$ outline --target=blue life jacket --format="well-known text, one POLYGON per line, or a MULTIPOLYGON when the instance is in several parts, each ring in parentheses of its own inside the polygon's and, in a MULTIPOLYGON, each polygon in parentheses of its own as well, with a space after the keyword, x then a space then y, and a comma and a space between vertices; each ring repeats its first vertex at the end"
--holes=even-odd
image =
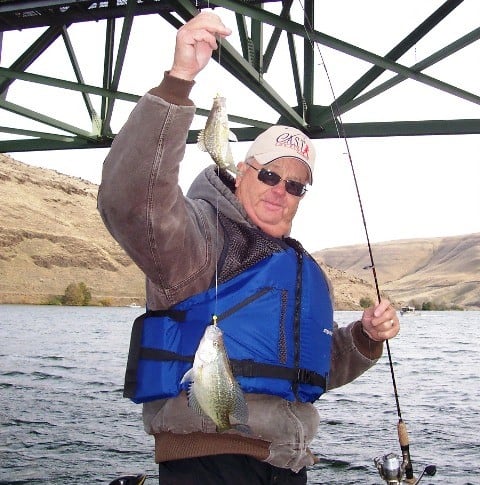
POLYGON ((276 395, 291 401, 313 402, 325 391, 330 365, 333 318, 333 311, 328 284, 322 270, 312 257, 303 251, 290 247, 269 256, 215 288, 195 295, 164 311, 148 311, 136 320, 133 327, 123 395, 138 403, 177 396, 183 388, 180 382, 185 372, 191 367, 197 347, 207 325, 211 324, 213 315, 217 315, 217 323, 223 332, 226 350, 235 376, 244 392, 276 395))

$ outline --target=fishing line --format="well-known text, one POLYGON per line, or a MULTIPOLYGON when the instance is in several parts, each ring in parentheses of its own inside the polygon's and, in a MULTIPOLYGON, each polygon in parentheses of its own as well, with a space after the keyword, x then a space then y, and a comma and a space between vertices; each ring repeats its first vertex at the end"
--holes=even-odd
MULTIPOLYGON (((215 212, 216 216, 215 239, 215 249, 214 253, 215 259, 215 295, 214 314, 212 318, 215 326, 217 325, 218 301, 218 276, 219 234, 219 204, 220 194, 217 188, 216 197, 216 203, 215 212)), ((221 48, 222 46, 221 37, 217 36, 218 52, 218 63, 221 67, 221 48)), ((220 167, 217 166, 216 169, 218 178, 220 175, 220 167)))
MULTIPOLYGON (((218 268, 219 238, 219 201, 220 195, 218 190, 217 190, 215 202, 215 212, 216 216, 215 223, 215 235, 213 245, 214 245, 215 269, 214 280, 215 278, 215 294, 214 313, 212 317, 213 324, 217 326, 218 294, 218 268)), ((216 36, 218 47, 218 62, 221 66, 221 49, 222 45, 221 41, 221 37, 216 36)), ((217 176, 221 175, 219 167, 216 167, 217 171, 217 176)), ((198 0, 195 0, 195 6, 198 10, 198 0)), ((210 1, 208 0, 207 3, 207 8, 210 8, 210 1)))
MULTIPOLYGON (((304 6, 301 0, 298 0, 304 14, 304 27, 307 37, 313 51, 316 46, 326 77, 332 95, 333 101, 330 107, 338 138, 343 140, 346 150, 346 154, 350 165, 358 201, 367 244, 370 262, 370 268, 372 271, 377 298, 379 303, 381 302, 381 297, 369 234, 364 210, 358 182, 347 136, 334 89, 325 61, 318 43, 314 42, 310 34, 314 30, 306 14, 304 6)), ((408 459, 407 472, 407 478, 412 478, 413 474, 408 446, 408 435, 402 417, 395 375, 390 347, 388 339, 385 340, 391 377, 397 412, 399 420, 398 427, 398 434, 401 447, 404 458, 408 459)))

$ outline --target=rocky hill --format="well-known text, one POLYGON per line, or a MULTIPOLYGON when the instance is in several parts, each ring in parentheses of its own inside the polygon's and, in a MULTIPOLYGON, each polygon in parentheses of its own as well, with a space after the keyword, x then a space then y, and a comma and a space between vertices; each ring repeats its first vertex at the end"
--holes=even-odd
POLYGON ((144 279, 137 268, 110 236, 104 227, 96 208, 96 197, 98 186, 84 180, 63 175, 54 171, 37 168, 19 162, 0 154, 0 303, 45 303, 55 296, 63 295, 68 284, 84 282, 91 290, 92 302, 109 301, 117 306, 135 302, 144 303, 144 279))
MULTIPOLYGON (((96 198, 98 186, 82 179, 66 176, 53 171, 29 166, 0 153, 0 303, 45 303, 63 294, 70 283, 84 282, 91 291, 93 304, 127 305, 134 302, 143 305, 145 301, 143 275, 105 229, 96 208, 96 198)), ((429 240, 399 241, 375 246, 377 273, 381 276, 382 290, 397 303, 406 303, 414 296, 424 295, 430 299, 448 298, 452 302, 473 308, 480 307, 480 292, 477 278, 480 258, 480 234, 457 238, 445 238, 429 240)), ((376 298, 369 273, 360 268, 368 264, 365 247, 356 246, 322 251, 315 255, 329 275, 335 292, 336 308, 340 310, 360 309, 359 302, 362 297, 376 298)))
MULTIPOLYGON (((379 286, 396 301, 408 304, 430 301, 439 304, 456 305, 469 309, 480 309, 480 233, 461 236, 432 238, 428 239, 401 240, 372 245, 372 249, 379 286)), ((366 247, 357 245, 327 249, 315 253, 316 257, 329 265, 366 279, 370 277, 372 271, 363 269, 370 264, 369 255, 366 247)))

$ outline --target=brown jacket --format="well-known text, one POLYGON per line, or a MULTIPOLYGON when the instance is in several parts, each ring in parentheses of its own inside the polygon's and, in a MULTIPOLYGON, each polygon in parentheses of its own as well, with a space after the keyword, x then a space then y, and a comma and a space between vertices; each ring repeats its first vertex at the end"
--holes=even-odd
MULTIPOLYGON (((147 304, 150 309, 164 309, 208 288, 214 275, 218 256, 223 245, 223 234, 209 200, 214 201, 225 215, 234 221, 253 226, 234 193, 220 180, 212 166, 201 172, 185 198, 178 184, 179 165, 184 155, 186 138, 196 109, 188 97, 193 84, 166 75, 163 81, 140 100, 114 142, 104 165, 102 181, 99 191, 98 206, 106 227, 146 275, 147 304)), ((298 470, 314 461, 307 447, 315 436, 319 422, 318 412, 312 404, 285 401, 279 397, 254 394, 247 394, 251 435, 245 436, 234 432, 216 433, 214 425, 188 407, 186 396, 182 393, 175 398, 144 404, 144 422, 146 431, 155 436, 157 461, 224 453, 248 454, 277 466, 298 470)), ((382 353, 383 344, 369 340, 362 332, 360 322, 334 329, 329 388, 338 387, 353 380, 373 365, 382 353)))

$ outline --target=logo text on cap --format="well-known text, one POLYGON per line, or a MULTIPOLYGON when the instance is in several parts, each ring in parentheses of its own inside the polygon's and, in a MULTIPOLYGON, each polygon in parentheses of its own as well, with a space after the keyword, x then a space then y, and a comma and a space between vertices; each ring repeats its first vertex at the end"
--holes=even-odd
POLYGON ((277 137, 276 142, 276 146, 283 146, 291 149, 295 151, 303 157, 308 160, 310 150, 308 145, 305 139, 297 134, 293 134, 286 132, 284 132, 277 137))

